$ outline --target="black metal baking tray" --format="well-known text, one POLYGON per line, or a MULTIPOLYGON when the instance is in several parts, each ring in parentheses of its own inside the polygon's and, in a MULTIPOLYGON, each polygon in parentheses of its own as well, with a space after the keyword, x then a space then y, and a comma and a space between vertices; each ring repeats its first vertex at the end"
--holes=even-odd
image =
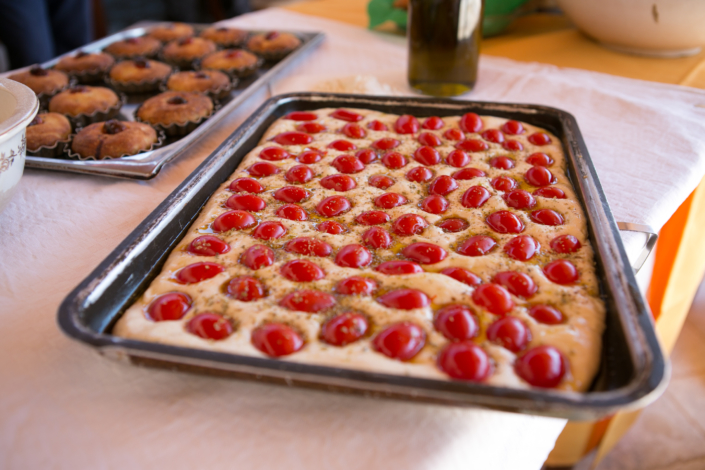
POLYGON ((592 419, 624 409, 644 406, 658 397, 665 387, 669 370, 656 338, 651 314, 639 290, 613 218, 574 117, 559 109, 531 105, 457 101, 419 98, 300 93, 274 97, 265 103, 182 183, 125 241, 64 300, 58 312, 58 323, 66 334, 95 348, 105 355, 134 363, 172 367, 179 369, 284 383, 292 385, 459 406, 473 406, 574 419, 592 419), (293 110, 311 110, 325 107, 364 108, 399 114, 451 116, 471 112, 520 120, 548 129, 560 138, 567 156, 569 175, 586 212, 589 233, 596 253, 598 276, 607 308, 601 369, 591 389, 585 393, 551 391, 538 389, 524 390, 453 381, 442 381, 312 365, 131 340, 112 336, 111 329, 117 319, 144 291, 218 186, 232 174, 249 150, 256 146, 264 133, 274 120, 293 110))
MULTIPOLYGON (((81 173, 142 180, 154 178, 165 164, 183 154, 198 140, 216 125, 218 121, 230 113, 259 89, 310 52, 324 40, 324 34, 319 32, 309 32, 287 31, 296 35, 301 41, 301 45, 285 57, 277 61, 267 61, 251 76, 239 80, 228 97, 221 101, 212 116, 185 137, 168 139, 165 145, 158 149, 122 158, 98 160, 83 160, 64 158, 46 158, 27 155, 25 166, 30 168, 81 173)), ((79 49, 86 52, 100 52, 108 45, 119 40, 145 35, 155 25, 136 27, 112 35, 84 46, 79 49)), ((129 95, 127 103, 121 109, 118 119, 134 121, 134 113, 139 104, 154 93, 146 95, 129 95)), ((41 64, 45 69, 54 66, 63 56, 76 54, 78 49, 41 64)), ((208 25, 192 25, 199 31, 208 25)), ((259 30, 247 30, 253 34, 264 32, 259 30)), ((109 86, 99 82, 99 86, 109 86)))

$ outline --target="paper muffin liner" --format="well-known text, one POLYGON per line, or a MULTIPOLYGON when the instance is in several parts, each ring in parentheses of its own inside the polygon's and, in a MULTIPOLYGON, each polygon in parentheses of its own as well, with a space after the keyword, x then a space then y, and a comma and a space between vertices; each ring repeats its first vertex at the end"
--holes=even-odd
POLYGON ((117 91, 128 94, 141 94, 154 92, 159 90, 160 84, 168 78, 170 74, 164 78, 136 81, 121 82, 113 79, 107 74, 104 81, 107 85, 117 91))
POLYGON ((252 75, 262 66, 264 62, 263 58, 258 57, 258 59, 253 65, 246 67, 226 69, 207 68, 203 68, 200 60, 194 62, 195 70, 215 70, 220 71, 227 74, 232 78, 245 78, 252 75))
MULTIPOLYGON (((133 154, 124 154, 117 157, 106 157, 98 159, 93 156, 84 157, 77 153, 73 152, 70 146, 66 147, 66 153, 70 159, 85 161, 88 160, 98 161, 103 160, 114 159, 137 155, 143 153, 155 150, 163 146, 166 139, 165 133, 162 130, 155 128, 157 135, 157 141, 151 145, 149 149, 143 150, 137 153, 133 154)), ((72 138, 78 133, 78 129, 76 133, 72 135, 72 138)))
POLYGON ((167 64, 177 68, 181 70, 194 70, 195 62, 199 60, 199 58, 191 59, 171 59, 167 58, 163 55, 163 51, 160 52, 157 59, 167 64))
POLYGON ((90 114, 81 114, 74 116, 62 113, 66 117, 68 118, 74 128, 81 127, 85 127, 90 124, 97 122, 105 121, 114 118, 119 113, 121 108, 126 102, 126 96, 122 93, 118 93, 118 97, 119 99, 117 104, 105 111, 98 110, 90 114))
POLYGON ((214 107, 209 115, 202 117, 195 121, 187 121, 184 123, 174 123, 167 125, 148 122, 139 118, 138 114, 142 104, 135 109, 134 116, 136 122, 141 122, 150 125, 156 129, 164 132, 167 137, 182 137, 187 135, 194 130, 213 115, 220 107, 219 105, 214 103, 214 107))
MULTIPOLYGON (((238 78, 229 76, 230 82, 226 86, 218 88, 204 92, 192 91, 195 93, 204 93, 208 96, 215 102, 220 101, 230 96, 231 91, 236 87, 239 81, 238 78)), ((160 84, 159 89, 161 92, 172 91, 167 86, 168 77, 160 84)))
POLYGON ((263 59, 271 62, 278 61, 282 59, 298 48, 299 46, 292 49, 273 51, 256 51, 248 48, 249 51, 257 55, 263 59))
POLYGON ((162 48, 161 47, 154 52, 147 54, 116 54, 108 52, 104 49, 101 51, 112 56, 116 61, 116 63, 123 60, 133 60, 138 58, 142 58, 152 60, 156 60, 160 53, 162 48))
POLYGON ((45 158, 54 158, 61 157, 67 149, 70 149, 70 145, 75 134, 79 129, 78 129, 73 133, 71 133, 67 139, 58 141, 51 146, 41 146, 35 150, 26 149, 26 155, 31 156, 45 158))
POLYGON ((80 84, 92 84, 103 81, 106 76, 108 71, 110 67, 106 69, 94 69, 82 71, 63 71, 71 77, 75 78, 80 84))

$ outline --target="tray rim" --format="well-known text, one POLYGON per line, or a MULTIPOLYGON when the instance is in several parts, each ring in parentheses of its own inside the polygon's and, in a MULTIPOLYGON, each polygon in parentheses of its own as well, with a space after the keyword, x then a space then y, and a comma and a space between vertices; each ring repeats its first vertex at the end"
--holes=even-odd
MULTIPOLYGON (((156 177, 164 165, 184 154, 201 139, 219 122, 287 68, 293 65, 321 44, 325 38, 325 33, 317 31, 286 30, 303 39, 301 46, 280 60, 222 107, 213 113, 211 117, 189 134, 162 148, 119 159, 99 160, 75 160, 26 156, 25 168, 77 173, 138 180, 148 180, 156 177)), ((92 42, 40 64, 44 68, 52 67, 63 57, 72 55, 79 51, 100 52, 108 45, 119 40, 146 35, 151 27, 170 22, 155 22, 144 26, 135 26, 92 42)), ((245 29, 250 33, 264 32, 262 29, 245 29)), ((209 25, 191 23, 195 27, 204 27, 209 25)), ((106 86, 101 82, 98 86, 106 86)))
POLYGON ((125 359, 130 357, 153 359, 173 365, 187 365, 240 373, 256 378, 269 378, 289 384, 328 388, 332 387, 354 392, 459 406, 474 406, 573 419, 593 419, 627 409, 641 408, 657 398, 666 387, 670 370, 658 343, 651 314, 638 288, 617 228, 574 117, 563 110, 539 105, 402 97, 378 97, 324 93, 291 93, 270 98, 237 129, 138 226, 61 304, 57 318, 60 328, 70 337, 94 347, 110 357, 125 359), (81 305, 94 303, 100 296, 100 287, 106 288, 120 271, 120 265, 127 260, 127 255, 149 240, 171 211, 176 211, 207 179, 207 173, 223 166, 248 135, 260 130, 258 124, 288 103, 310 103, 322 108, 329 101, 348 102, 345 107, 396 106, 421 106, 437 111, 457 113, 472 111, 493 114, 505 112, 552 115, 561 121, 565 135, 563 144, 568 158, 575 166, 581 178, 573 182, 584 202, 583 207, 590 221, 596 217, 605 230, 593 231, 595 253, 602 259, 609 282, 620 288, 621 297, 617 299, 628 312, 617 312, 626 334, 633 342, 628 344, 635 370, 635 377, 627 386, 609 391, 589 391, 585 393, 499 387, 470 383, 399 376, 224 353, 125 339, 92 330, 80 322, 81 305), (614 260, 614 269, 608 270, 606 259, 614 260))

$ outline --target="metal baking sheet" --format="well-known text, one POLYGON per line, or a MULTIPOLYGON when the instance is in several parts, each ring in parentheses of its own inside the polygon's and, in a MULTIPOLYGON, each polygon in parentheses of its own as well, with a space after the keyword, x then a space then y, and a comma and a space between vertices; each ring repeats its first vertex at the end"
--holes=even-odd
MULTIPOLYGON (((189 147, 210 130, 217 122, 236 108, 268 82, 298 61, 323 41, 325 34, 317 32, 306 32, 288 31, 300 38, 303 44, 278 62, 265 62, 254 75, 240 80, 229 97, 222 101, 215 113, 201 125, 186 136, 178 139, 170 139, 165 146, 155 150, 117 159, 93 160, 74 160, 66 158, 47 158, 27 156, 25 165, 29 168, 74 172, 143 180, 154 178, 165 164, 187 151, 189 147)), ((142 36, 148 32, 151 26, 130 29, 107 37, 79 49, 87 52, 99 52, 113 42, 132 37, 142 36)), ((133 121, 136 108, 145 99, 144 95, 128 95, 128 102, 121 109, 119 119, 133 121)), ((53 67, 62 56, 41 64, 45 68, 53 67)), ((254 34, 264 32, 259 30, 247 30, 254 34)), ((74 55, 78 49, 63 55, 74 55)))
POLYGON ((58 322, 66 334, 95 348, 105 355, 138 364, 157 365, 192 371, 270 381, 305 387, 460 406, 477 406, 502 410, 575 419, 594 419, 627 408, 642 407, 657 398, 666 386, 669 369, 656 338, 651 314, 639 290, 613 218, 576 122, 572 115, 558 109, 533 105, 459 101, 419 98, 300 93, 278 96, 269 100, 217 149, 92 273, 65 299, 58 313, 58 322), (586 393, 566 392, 537 389, 524 390, 455 381, 443 381, 312 365, 131 340, 112 336, 111 329, 117 319, 144 291, 159 272, 167 256, 185 234, 203 206, 222 182, 231 175, 248 152, 255 147, 267 128, 278 118, 293 110, 312 110, 326 107, 362 108, 397 114, 412 114, 418 117, 459 115, 468 112, 520 120, 548 129, 560 138, 567 156, 569 175, 585 210, 589 232, 596 254, 596 265, 607 310, 601 368, 590 390, 586 393))

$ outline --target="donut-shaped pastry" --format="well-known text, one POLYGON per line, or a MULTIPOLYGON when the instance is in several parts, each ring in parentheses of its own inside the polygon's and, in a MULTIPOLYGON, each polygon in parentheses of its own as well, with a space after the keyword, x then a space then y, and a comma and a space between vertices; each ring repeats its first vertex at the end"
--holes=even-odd
POLYGON ((74 55, 62 57, 55 66, 56 69, 69 73, 94 72, 107 71, 115 62, 114 58, 110 55, 106 53, 89 53, 80 51, 74 55))
POLYGON ((119 97, 115 92, 106 87, 77 86, 61 92, 54 96, 49 103, 49 111, 63 114, 74 117, 82 114, 89 115, 95 112, 106 112, 111 108, 119 104, 119 97))
POLYGON ((148 35, 162 42, 167 42, 182 38, 189 37, 194 35, 194 30, 192 26, 184 23, 171 23, 157 26, 150 29, 148 35))
POLYGON ((50 147, 54 145, 58 142, 67 140, 71 133, 72 128, 70 123, 66 117, 57 113, 44 113, 38 115, 31 121, 26 130, 26 135, 27 149, 31 151, 35 151, 42 147, 50 147))
POLYGON ((248 49, 267 58, 276 57, 280 57, 287 54, 299 46, 302 42, 296 36, 290 33, 271 31, 273 32, 258 34, 253 36, 248 40, 247 45, 248 49))
POLYGON ((169 42, 164 48, 162 52, 164 60, 175 64, 184 65, 189 64, 194 60, 205 56, 210 53, 214 52, 217 48, 214 42, 206 39, 195 37, 189 37, 169 42))
POLYGON ((112 43, 105 48, 104 51, 118 58, 130 58, 154 56, 161 48, 161 41, 153 37, 147 36, 143 36, 139 37, 129 38, 112 43))
POLYGON ((205 57, 201 62, 201 69, 212 69, 219 70, 239 76, 246 76, 254 72, 258 66, 259 60, 256 55, 244 50, 238 49, 227 49, 221 51, 215 52, 205 57))
POLYGON ((52 94, 67 87, 69 81, 67 75, 61 71, 45 69, 37 65, 27 70, 10 75, 9 78, 25 85, 32 89, 37 94, 52 94))
POLYGON ((116 82, 121 83, 132 83, 163 80, 171 73, 172 68, 168 65, 158 61, 139 59, 125 60, 118 63, 110 70, 109 77, 116 82))
POLYGON ((219 71, 213 70, 203 70, 199 71, 189 71, 181 72, 171 75, 168 80, 166 85, 169 90, 177 91, 205 93, 214 92, 228 88, 230 84, 230 78, 225 74, 219 71))
POLYGON ((195 122, 207 117, 213 112, 213 104, 212 100, 203 94, 187 92, 173 91, 167 91, 151 98, 147 100, 141 105, 137 111, 137 116, 140 120, 155 125, 168 126, 174 124, 182 125, 191 122, 195 122))
POLYGON ((249 34, 246 31, 235 28, 221 27, 210 27, 201 32, 200 37, 210 40, 223 47, 234 47, 243 44, 249 34))
POLYGON ((120 157, 126 155, 133 155, 150 149, 158 140, 155 129, 144 123, 110 120, 105 122, 94 123, 84 128, 75 136, 71 147, 72 151, 85 158, 103 159, 120 157))

